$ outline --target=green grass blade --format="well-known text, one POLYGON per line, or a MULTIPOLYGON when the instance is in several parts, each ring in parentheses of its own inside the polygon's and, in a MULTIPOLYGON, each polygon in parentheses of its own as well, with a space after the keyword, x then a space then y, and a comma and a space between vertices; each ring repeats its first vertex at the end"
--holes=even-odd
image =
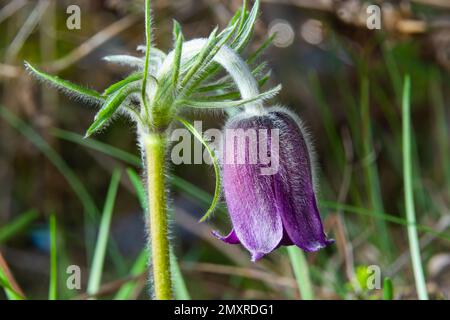
POLYGON ((49 292, 48 296, 49 300, 56 300, 57 298, 58 275, 57 264, 57 226, 56 217, 53 213, 50 217, 49 229, 50 231, 50 275, 49 292))
MULTIPOLYGON (((185 282, 179 267, 178 262, 174 253, 172 249, 170 250, 171 268, 171 272, 173 280, 174 286, 174 291, 176 299, 182 300, 186 300, 190 299, 190 297, 186 287, 185 282)), ((127 172, 135 190, 143 211, 146 212, 147 203, 146 201, 145 190, 141 180, 137 174, 133 169, 128 169, 127 172)), ((147 257, 147 251, 143 250, 138 258, 135 263, 132 270, 132 274, 135 275, 134 273, 141 273, 146 269, 146 264, 144 260, 144 256, 147 257)), ((129 283, 126 288, 124 288, 122 293, 118 294, 120 299, 126 299, 135 290, 131 289, 135 286, 131 283, 129 283)))
POLYGON ((314 300, 314 292, 311 281, 309 273, 309 269, 307 261, 304 253, 300 249, 295 246, 288 246, 287 249, 291 265, 292 266, 297 283, 299 289, 303 300, 314 300))
POLYGON ((27 62, 25 62, 25 66, 27 70, 28 70, 39 79, 40 79, 49 83, 58 89, 63 91, 68 94, 85 100, 99 104, 103 103, 104 99, 101 94, 95 91, 81 86, 55 76, 50 75, 43 72, 37 69, 33 66, 27 62))
MULTIPOLYGON (((129 274, 131 276, 138 276, 146 271, 149 259, 149 255, 146 249, 143 249, 135 261, 133 265, 129 274)), ((121 287, 114 297, 114 300, 129 300, 136 289, 138 284, 134 281, 129 281, 121 287)))
MULTIPOLYGON (((363 140, 364 158, 368 159, 364 165, 368 192, 371 206, 375 212, 384 212, 384 208, 381 193, 380 184, 376 159, 371 159, 370 155, 374 153, 370 110, 369 99, 369 82, 368 78, 364 77, 361 82, 361 89, 360 106, 362 117, 361 123, 363 140)), ((377 231, 377 240, 380 249, 388 259, 392 256, 393 250, 389 233, 389 232, 384 219, 375 219, 374 223, 377 231)))
POLYGON ((51 128, 50 133, 55 137, 84 146, 108 155, 114 158, 118 159, 127 163, 131 165, 139 167, 141 165, 141 161, 139 157, 135 155, 117 148, 105 143, 92 139, 84 139, 83 136, 76 133, 64 130, 57 128, 51 128))
POLYGON ((393 87, 395 92, 396 100, 400 105, 400 100, 402 96, 402 84, 401 73, 395 59, 393 50, 386 45, 382 49, 383 53, 383 57, 386 65, 386 69, 388 73, 393 87))
POLYGON ((112 215, 121 176, 120 170, 115 169, 112 176, 105 203, 100 224, 92 266, 91 267, 87 290, 88 294, 92 295, 96 293, 100 287, 106 250, 108 241, 112 215))
POLYGON ((411 149, 411 124, 410 105, 411 85, 410 78, 407 74, 404 79, 402 109, 403 135, 403 163, 404 185, 405 200, 406 216, 408 223, 407 227, 409 244, 412 263, 417 292, 420 300, 428 300, 428 296, 421 258, 420 248, 417 231, 414 202, 412 168, 411 149))
POLYGON ((3 287, 5 293, 8 300, 24 300, 24 296, 23 298, 19 293, 15 291, 12 285, 9 281, 8 278, 2 268, 0 266, 0 287, 3 287))
POLYGON ((439 162, 438 164, 443 168, 445 180, 447 187, 447 194, 450 194, 450 145, 448 141, 449 124, 446 119, 446 106, 444 94, 442 86, 443 83, 439 69, 434 69, 430 72, 429 89, 429 93, 433 108, 434 122, 436 125, 436 139, 440 157, 436 157, 439 162))
MULTIPOLYGON (((83 184, 75 173, 52 147, 44 140, 40 134, 22 120, 5 108, 0 105, 0 117, 2 118, 10 125, 31 142, 58 170, 68 183, 83 206, 85 215, 85 224, 95 225, 97 224, 99 212, 91 196, 83 184)), ((114 263, 119 269, 123 269, 120 256, 114 242, 113 242, 109 249, 114 263)), ((88 233, 86 233, 86 245, 88 257, 87 256, 88 264, 93 248, 93 242, 88 233)))
MULTIPOLYGON (((3 107, 0 107, 0 116, 10 125, 31 142, 40 152, 46 156, 48 160, 52 163, 66 180, 82 204, 84 209, 84 214, 85 224, 91 223, 95 223, 98 215, 98 210, 92 198, 87 190, 78 177, 61 157, 42 137, 39 133, 7 109, 3 107)), ((85 242, 88 253, 92 249, 90 244, 91 242, 86 232, 85 237, 86 237, 85 242)))
POLYGON ((383 288, 383 300, 393 300, 394 298, 394 290, 393 286, 392 281, 389 277, 387 277, 384 279, 383 288))
POLYGON ((37 219, 38 215, 37 211, 33 210, 26 211, 25 213, 21 214, 15 219, 6 225, 0 228, 0 244, 4 243, 24 230, 33 222, 37 219))
POLYGON ((147 199, 144 188, 142 186, 142 179, 138 174, 136 171, 131 168, 127 168, 127 174, 136 192, 136 194, 142 209, 146 212, 147 208, 147 199))
POLYGON ((174 293, 176 300, 190 300, 191 298, 186 286, 186 284, 182 275, 176 256, 171 247, 170 253, 170 257, 171 263, 170 262, 172 276, 174 285, 174 293))
POLYGON ((15 129, 24 136, 40 151, 46 156, 64 177, 80 200, 91 222, 95 222, 98 212, 95 203, 86 189, 75 173, 72 170, 54 149, 43 139, 41 135, 19 118, 4 107, 0 107, 0 116, 15 129))
MULTIPOLYGON (((375 212, 371 210, 345 204, 338 203, 331 201, 326 201, 322 200, 319 205, 323 208, 326 208, 332 210, 340 210, 345 212, 352 213, 364 216, 368 216, 373 217, 378 219, 382 219, 389 222, 404 226, 410 225, 407 220, 393 215, 380 212, 375 212)), ((445 240, 450 241, 450 234, 445 232, 437 232, 431 227, 426 226, 415 223, 414 225, 420 232, 428 233, 445 240)))
MULTIPOLYGON (((79 144, 108 155, 112 157, 125 162, 132 166, 141 167, 141 161, 139 157, 120 149, 92 139, 86 140, 81 135, 58 129, 54 129, 58 131, 57 137, 79 144), (60 135, 59 132, 67 133, 70 135, 60 135)), ((322 200, 320 204, 321 207, 333 210, 341 210, 347 212, 365 216, 370 216, 400 225, 407 226, 408 224, 407 220, 396 216, 345 204, 322 200)), ((213 197, 208 192, 177 176, 173 175, 168 178, 172 186, 182 191, 187 195, 205 205, 210 205, 213 197)), ((416 224, 417 229, 422 232, 431 234, 445 240, 450 241, 450 234, 443 232, 437 232, 432 228, 424 225, 416 224)), ((141 181, 138 174, 134 172, 134 175, 138 178, 136 180, 140 185, 141 181)), ((217 210, 223 211, 220 205, 217 210)))
POLYGON ((312 93, 320 109, 321 118, 323 123, 326 134, 329 141, 330 150, 336 162, 338 168, 344 168, 345 164, 345 156, 340 135, 334 121, 333 116, 331 111, 332 109, 325 97, 325 89, 321 83, 319 78, 316 72, 311 71, 308 75, 308 81, 311 88, 312 93))

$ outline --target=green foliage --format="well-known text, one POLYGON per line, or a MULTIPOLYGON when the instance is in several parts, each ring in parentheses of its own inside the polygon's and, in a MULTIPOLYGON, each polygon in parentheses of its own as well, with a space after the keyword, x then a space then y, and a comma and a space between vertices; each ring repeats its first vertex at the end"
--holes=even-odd
MULTIPOLYGON (((247 5, 245 1, 242 9, 234 15, 227 27, 220 33, 217 27, 212 31, 203 47, 190 59, 182 59, 184 39, 180 25, 175 20, 173 25, 174 57, 173 66, 169 74, 155 74, 162 65, 167 55, 152 46, 151 0, 145 0, 145 34, 146 42, 144 50, 145 54, 144 59, 128 56, 111 56, 105 57, 108 61, 121 64, 142 65, 141 72, 134 73, 122 80, 109 86, 102 95, 94 91, 44 73, 26 63, 27 68, 39 78, 75 96, 93 101, 102 105, 93 122, 86 132, 86 138, 104 127, 119 110, 130 116, 138 125, 151 130, 167 127, 173 119, 177 109, 183 107, 206 108, 227 108, 240 107, 247 103, 271 98, 281 90, 279 86, 252 98, 239 100, 239 93, 234 90, 234 80, 227 76, 217 87, 213 79, 220 69, 213 60, 222 47, 226 45, 238 52, 242 52, 250 41, 259 9, 259 1, 256 1, 250 13, 247 13, 247 5), (129 102, 129 97, 140 90, 141 97, 139 110, 129 102), (208 92, 208 104, 202 102, 200 97, 208 92), (150 78, 156 83, 153 87, 148 85, 150 78)), ((261 86, 268 80, 270 73, 265 73, 260 79, 259 76, 266 65, 263 63, 255 67, 252 71, 261 86)), ((270 37, 249 57, 248 64, 253 63, 272 41, 274 37, 270 37)))
MULTIPOLYGON (((190 296, 185 283, 183 276, 181 272, 175 255, 172 248, 170 251, 170 261, 172 279, 174 284, 175 297, 179 300, 189 300, 190 296)), ((147 208, 147 204, 144 187, 137 173, 133 169, 129 168, 127 172, 135 190, 143 211, 146 212, 147 208)), ((131 272, 132 275, 137 275, 144 272, 146 265, 145 260, 150 253, 148 253, 147 249, 143 249, 133 265, 131 272)), ((134 290, 136 284, 128 283, 127 285, 122 287, 115 298, 119 300, 128 299, 134 290)))
POLYGON ((13 237, 26 230, 38 217, 37 211, 32 209, 21 214, 14 220, 4 226, 0 227, 0 244, 4 243, 13 237))
MULTIPOLYGON (((312 109, 318 120, 312 123, 313 132, 324 132, 316 144, 320 153, 322 199, 318 203, 331 236, 348 242, 348 248, 332 247, 310 257, 315 262, 308 265, 304 255, 295 247, 287 247, 288 256, 274 254, 257 265, 240 269, 234 266, 218 266, 231 271, 229 286, 241 294, 266 294, 263 290, 273 290, 277 298, 292 297, 296 290, 293 279, 285 279, 290 286, 284 289, 282 282, 261 289, 259 282, 246 279, 248 274, 264 274, 269 277, 284 273, 289 259, 302 298, 314 298, 313 282, 319 299, 326 292, 343 299, 394 299, 393 280, 385 277, 382 291, 367 289, 367 270, 362 253, 369 247, 379 266, 402 285, 395 292, 415 283, 411 279, 415 276, 419 297, 425 297, 426 291, 421 255, 424 263, 438 250, 444 249, 450 239, 449 227, 441 226, 447 207, 450 171, 446 98, 448 76, 429 61, 425 60, 414 36, 405 41, 373 37, 366 42, 359 40, 357 46, 349 46, 346 38, 334 33, 339 28, 332 26, 320 49, 327 57, 319 67, 297 63, 295 73, 286 74, 292 84, 308 82, 302 93, 292 92, 282 98, 303 107, 301 113, 307 116, 312 109), (408 261, 399 258, 399 252, 411 252, 414 272, 408 272, 408 261), (409 237, 409 249, 397 241, 407 229, 409 237), (412 85, 403 79, 404 72, 411 73, 412 85), (425 236, 419 248, 417 232, 425 236), (383 57, 378 56, 380 43, 383 57), (341 217, 342 227, 335 223, 341 217), (403 271, 389 272, 398 267, 403 271), (401 196, 405 188, 405 199, 401 196)), ((185 39, 179 22, 173 21, 172 53, 174 62, 165 74, 158 73, 168 55, 151 45, 150 1, 146 0, 146 44, 138 49, 144 53, 142 57, 120 55, 104 57, 106 61, 131 67, 133 72, 100 93, 48 74, 27 63, 25 68, 36 77, 75 98, 100 107, 87 135, 99 132, 116 117, 126 115, 140 126, 156 130, 151 120, 167 113, 167 119, 172 120, 186 107, 196 108, 193 113, 210 109, 239 108, 258 99, 243 99, 233 79, 215 60, 220 49, 226 46, 240 53, 257 81, 260 90, 272 76, 266 62, 259 60, 276 35, 270 36, 251 52, 246 52, 258 14, 259 2, 249 9, 247 2, 234 15, 224 30, 215 29, 204 48, 188 59, 183 59, 185 39)), ((50 143, 46 134, 101 152, 125 164, 141 169, 142 164, 139 156, 93 139, 86 139, 75 133, 45 126, 34 129, 7 109, 0 107, 0 117, 17 130, 52 162, 81 201, 85 212, 85 230, 92 230, 103 223, 91 193, 76 173, 50 143)), ((114 297, 121 300, 135 298, 142 290, 142 280, 152 254, 144 248, 130 264, 112 249, 113 239, 107 241, 110 257, 106 257, 104 242, 102 263, 111 259, 116 266, 123 265, 118 274, 124 283, 114 297)), ((217 177, 214 195, 169 172, 170 187, 193 199, 207 211, 204 220, 214 211, 226 211, 218 202, 219 181, 217 177)), ((38 217, 37 211, 29 210, 0 227, 0 244, 15 244, 14 235, 26 232, 38 217)), ((195 263, 206 256, 210 262, 227 263, 207 246, 184 247, 184 258, 196 273, 195 263)), ((127 186, 132 186, 142 208, 147 209, 147 202, 141 176, 129 167, 127 186)), ((171 264, 176 298, 190 298, 172 249, 171 264)), ((52 241, 49 298, 72 297, 72 293, 57 292, 55 276, 56 246, 52 241)), ((12 287, 0 269, 0 284, 10 299, 23 299, 12 287)), ((193 281, 188 283, 196 297, 209 292, 201 286, 207 282, 193 281)), ((62 230, 58 229, 58 268, 62 270, 60 259, 70 256, 61 245, 62 230)), ((87 259, 92 259, 97 241, 86 235, 87 259)), ((70 119, 59 109, 57 114, 47 114, 57 119, 70 119)), ((259 95, 260 100, 271 98, 267 91, 259 95)), ((98 270, 98 263, 91 264, 88 260, 87 267, 98 270)), ((56 239, 56 228, 50 228, 52 239, 56 239)), ((221 297, 229 297, 231 289, 221 293, 221 297)), ((38 62, 37 54, 26 58, 38 62)), ((59 126, 71 125, 70 121, 62 121, 59 126)), ((214 161, 214 170, 218 178, 217 165, 214 161)), ((105 161, 107 171, 112 163, 105 161)), ((34 39, 28 46, 35 48, 34 39)), ((47 66, 42 61, 35 66, 47 66)), ((280 60, 282 69, 287 64, 280 60)), ((60 282, 65 275, 60 272, 60 282)))
POLYGON ((410 110, 411 82, 409 76, 405 76, 403 90, 402 108, 403 130, 403 164, 405 201, 406 215, 408 223, 407 229, 412 263, 418 296, 422 300, 428 300, 427 288, 422 265, 419 241, 417 232, 414 201, 413 186, 411 150, 411 129, 410 110))
POLYGON ((387 278, 384 278, 383 287, 383 299, 386 300, 393 300, 394 298, 394 288, 392 282, 392 281, 389 277, 385 277, 387 278))
POLYGON ((219 165, 218 160, 213 150, 209 147, 208 143, 204 140, 201 134, 187 121, 179 117, 176 119, 183 124, 191 133, 197 139, 204 145, 212 161, 214 167, 215 177, 215 189, 213 198, 210 207, 200 220, 201 223, 207 220, 214 211, 217 205, 220 198, 221 188, 221 178, 219 165))
POLYGON ((89 102, 93 102, 99 104, 103 102, 104 100, 103 96, 99 93, 95 91, 81 86, 59 78, 45 73, 32 66, 29 62, 25 62, 25 66, 33 75, 42 80, 48 83, 58 89, 61 90, 69 95, 74 97, 78 99, 85 100, 89 102))
POLYGON ((120 81, 115 83, 109 87, 104 91, 104 95, 108 96, 113 94, 127 86, 132 84, 133 83, 142 79, 143 77, 143 73, 141 73, 137 72, 132 74, 124 79, 120 81))
POLYGON ((137 89, 129 86, 123 86, 118 92, 113 94, 109 96, 105 103, 100 110, 96 115, 92 124, 88 129, 86 133, 86 137, 88 137, 103 127, 110 119, 123 104, 130 94, 137 91, 137 89))
POLYGON ((15 291, 6 274, 2 269, 0 266, 0 287, 4 287, 3 288, 8 299, 9 300, 23 300, 24 298, 19 293, 15 291))
POLYGON ((58 277, 57 258, 58 260, 57 253, 57 224, 56 217, 53 213, 50 217, 49 225, 50 251, 50 276, 49 293, 49 297, 48 295, 49 300, 56 300, 58 292, 58 285, 57 281, 58 277))
POLYGON ((92 295, 97 293, 100 287, 105 259, 108 240, 113 210, 119 185, 121 173, 117 168, 112 175, 110 184, 106 198, 99 229, 97 237, 96 245, 88 283, 87 294, 92 295))
POLYGON ((314 300, 314 292, 309 272, 309 267, 305 255, 302 250, 294 246, 288 246, 287 250, 291 265, 293 269, 297 284, 301 294, 301 298, 304 300, 314 300))

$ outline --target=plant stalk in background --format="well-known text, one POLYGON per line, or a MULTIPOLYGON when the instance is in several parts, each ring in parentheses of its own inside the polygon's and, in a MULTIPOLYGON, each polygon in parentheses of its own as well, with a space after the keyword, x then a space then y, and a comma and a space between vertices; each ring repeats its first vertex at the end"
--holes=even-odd
POLYGON ((404 184, 406 218, 408 223, 407 227, 411 258, 418 296, 420 300, 428 300, 428 296, 421 258, 419 241, 417 232, 415 212, 413 188, 412 166, 411 151, 411 130, 410 107, 411 82, 409 75, 406 75, 404 81, 402 106, 403 120, 403 160, 404 184))

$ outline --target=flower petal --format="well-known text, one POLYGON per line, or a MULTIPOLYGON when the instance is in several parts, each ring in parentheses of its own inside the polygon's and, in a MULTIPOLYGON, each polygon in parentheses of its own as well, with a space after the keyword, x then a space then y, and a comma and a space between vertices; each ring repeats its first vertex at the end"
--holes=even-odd
POLYGON ((232 244, 239 244, 240 242, 233 228, 230 233, 226 236, 222 236, 216 231, 212 231, 212 235, 218 239, 224 241, 225 243, 232 244))
POLYGON ((305 136, 295 118, 289 114, 279 111, 270 113, 277 119, 276 124, 280 129, 280 168, 279 172, 275 177, 275 192, 277 199, 278 208, 281 213, 284 228, 291 241, 305 251, 316 251, 333 242, 332 240, 328 240, 324 232, 319 212, 317 207, 312 178, 312 170, 309 149, 305 136))
MULTIPOLYGON (((283 207, 282 214, 283 225, 290 240, 296 245, 305 251, 310 252, 316 251, 334 242, 334 240, 327 239, 326 235, 325 235, 314 195, 312 194, 307 201, 299 203, 292 197, 285 197, 282 204, 283 207)), ((287 194, 282 191, 276 193, 281 197, 287 194)))
MULTIPOLYGON (((248 143, 244 143, 244 149, 239 143, 235 143, 227 135, 225 143, 233 143, 230 148, 226 147, 225 156, 225 160, 223 164, 223 183, 225 196, 233 226, 237 236, 244 247, 252 253, 252 261, 256 261, 266 254, 274 250, 279 244, 283 235, 283 229, 281 217, 277 209, 274 188, 274 176, 264 175, 260 175, 261 165, 255 163, 253 164, 250 160, 252 150, 250 148, 248 143), (231 151, 235 156, 240 152, 245 152, 245 161, 240 163, 237 157, 234 162, 226 158, 226 153, 231 151)), ((265 128, 258 118, 254 116, 247 118, 242 118, 227 124, 227 129, 254 129, 254 132, 261 128, 265 128)), ((241 132, 239 136, 241 137, 246 132, 241 132)))

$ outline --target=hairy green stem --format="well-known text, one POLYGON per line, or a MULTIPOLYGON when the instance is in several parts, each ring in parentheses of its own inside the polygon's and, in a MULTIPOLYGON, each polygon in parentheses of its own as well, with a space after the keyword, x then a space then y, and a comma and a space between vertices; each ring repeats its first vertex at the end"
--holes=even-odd
POLYGON ((163 136, 159 134, 148 134, 143 137, 143 146, 145 154, 146 164, 148 207, 148 218, 150 230, 150 236, 152 257, 153 279, 155 298, 158 300, 168 300, 172 298, 172 292, 170 268, 170 255, 168 235, 168 225, 165 188, 165 174, 164 170, 165 160, 165 141, 163 136))

